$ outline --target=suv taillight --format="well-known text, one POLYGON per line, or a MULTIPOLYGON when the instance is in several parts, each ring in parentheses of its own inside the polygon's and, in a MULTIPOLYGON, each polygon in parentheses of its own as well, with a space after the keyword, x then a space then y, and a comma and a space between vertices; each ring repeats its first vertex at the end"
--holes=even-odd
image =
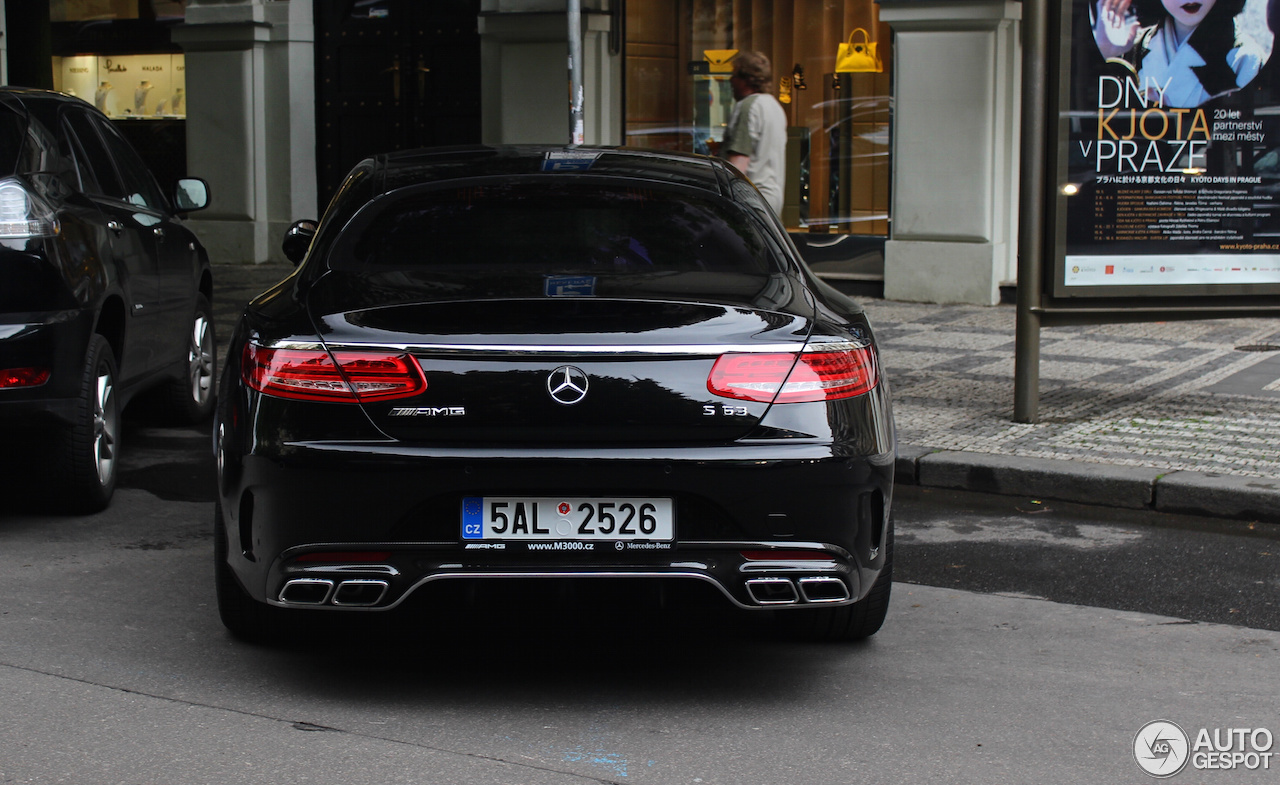
POLYGON ((417 362, 408 354, 385 351, 336 351, 331 353, 323 349, 278 349, 247 344, 244 351, 241 372, 242 378, 247 385, 264 394, 291 399, 336 402, 361 402, 408 397, 420 394, 426 389, 427 383, 417 362))
POLYGON ((25 240, 37 237, 47 237, 56 235, 59 228, 52 212, 43 201, 32 195, 22 183, 14 179, 0 180, 0 239, 14 239, 25 240))
POLYGON ((42 367, 26 367, 0 370, 0 388, 8 388, 31 387, 42 385, 50 378, 50 369, 42 367))
POLYGON ((722 355, 713 367, 707 383, 709 391, 719 396, 761 402, 788 403, 822 401, 857 396, 872 390, 879 381, 875 354, 871 346, 856 346, 851 344, 839 347, 821 346, 798 353, 734 353, 722 355))

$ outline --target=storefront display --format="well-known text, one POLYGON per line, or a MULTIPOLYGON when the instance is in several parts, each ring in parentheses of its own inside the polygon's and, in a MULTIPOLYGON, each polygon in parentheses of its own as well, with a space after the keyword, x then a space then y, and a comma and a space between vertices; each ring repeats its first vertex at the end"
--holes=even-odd
POLYGON ((92 102, 112 119, 137 118, 184 118, 186 113, 185 98, 185 57, 181 54, 147 54, 106 56, 82 55, 53 58, 54 88, 92 102))
POLYGON ((878 23, 878 8, 871 0, 629 0, 627 7, 626 90, 626 144, 716 155, 734 102, 729 83, 732 58, 742 51, 762 51, 773 65, 773 92, 783 105, 790 126, 786 194, 782 218, 788 229, 813 234, 854 234, 881 237, 888 236, 892 57, 889 28, 878 23))

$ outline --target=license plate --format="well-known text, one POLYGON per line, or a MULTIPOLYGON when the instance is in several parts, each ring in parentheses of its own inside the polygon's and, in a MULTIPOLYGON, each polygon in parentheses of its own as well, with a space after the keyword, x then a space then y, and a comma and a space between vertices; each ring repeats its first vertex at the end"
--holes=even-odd
POLYGON ((462 510, 462 535, 464 540, 551 540, 670 541, 674 539, 673 504, 670 498, 595 498, 465 497, 462 510))

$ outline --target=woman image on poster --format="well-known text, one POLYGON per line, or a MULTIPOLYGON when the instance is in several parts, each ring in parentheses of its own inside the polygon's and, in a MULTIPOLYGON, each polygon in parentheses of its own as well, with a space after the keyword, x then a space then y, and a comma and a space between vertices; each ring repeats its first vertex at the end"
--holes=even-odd
POLYGON ((1269 53, 1269 40, 1265 49, 1247 29, 1242 20, 1247 0, 1098 0, 1093 27, 1094 38, 1102 55, 1110 60, 1123 58, 1151 102, 1178 108, 1194 108, 1213 98, 1229 94, 1247 85, 1257 76, 1269 53))

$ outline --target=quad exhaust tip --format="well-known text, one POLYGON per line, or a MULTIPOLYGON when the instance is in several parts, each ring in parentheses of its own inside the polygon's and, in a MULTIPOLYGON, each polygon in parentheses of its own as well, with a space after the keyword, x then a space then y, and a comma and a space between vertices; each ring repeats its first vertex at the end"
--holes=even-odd
POLYGON ((334 588, 334 582, 328 579, 306 578, 301 578, 288 581, 280 592, 280 601, 289 604, 312 605, 325 605, 329 600, 334 588))
POLYGON ((798 583, 802 599, 808 603, 841 602, 848 600, 850 596, 848 588, 843 580, 833 577, 813 577, 799 579, 798 583))
POLYGON ((795 584, 791 580, 784 578, 757 578, 746 581, 746 586, 753 600, 760 605, 786 605, 798 603, 800 598, 795 584))
POLYGON ((843 602, 850 599, 849 589, 843 580, 835 577, 813 577, 801 578, 795 581, 780 577, 753 579, 746 581, 746 587, 753 601, 758 605, 767 606, 792 605, 801 603, 812 604, 843 602))
POLYGON ((333 605, 366 607, 378 604, 388 591, 389 585, 387 581, 374 579, 354 579, 341 582, 334 593, 332 600, 333 605))
POLYGON ((297 578, 288 581, 281 590, 279 598, 281 602, 293 605, 308 605, 315 606, 332 604, 336 606, 355 607, 368 607, 376 605, 384 598, 389 588, 388 582, 384 580, 368 579, 358 579, 346 580, 336 584, 334 580, 317 578, 297 578))

